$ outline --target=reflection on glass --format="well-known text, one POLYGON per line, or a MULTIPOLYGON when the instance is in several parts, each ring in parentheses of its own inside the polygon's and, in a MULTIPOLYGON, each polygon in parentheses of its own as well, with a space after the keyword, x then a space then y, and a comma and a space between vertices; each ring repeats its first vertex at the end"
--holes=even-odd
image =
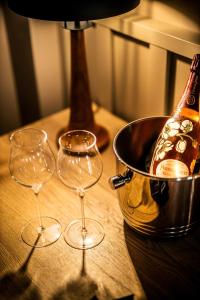
POLYGON ((85 218, 84 205, 84 199, 85 191, 97 183, 101 176, 103 167, 101 157, 96 144, 96 137, 91 132, 83 130, 73 130, 62 135, 59 140, 59 148, 57 160, 57 173, 63 183, 69 188, 77 192, 81 201, 81 218, 72 222, 66 229, 64 237, 67 243, 71 246, 78 249, 86 249, 91 248, 99 244, 104 239, 104 233, 102 225, 95 220, 89 218, 85 218))
MULTIPOLYGON (((44 184, 49 181, 53 174, 55 169, 55 158, 49 146, 46 133, 45 131, 33 128, 28 128, 16 131, 11 135, 10 140, 11 144, 9 165, 11 177, 18 183, 33 190, 36 197, 37 198, 44 184)), ((39 203, 37 199, 38 217, 32 220, 23 228, 21 236, 24 242, 30 246, 35 247, 43 247, 51 244, 59 238, 61 233, 61 227, 59 223, 56 219, 49 217, 42 217, 40 211, 39 203), (35 242, 39 236, 39 238, 36 246, 35 242)))

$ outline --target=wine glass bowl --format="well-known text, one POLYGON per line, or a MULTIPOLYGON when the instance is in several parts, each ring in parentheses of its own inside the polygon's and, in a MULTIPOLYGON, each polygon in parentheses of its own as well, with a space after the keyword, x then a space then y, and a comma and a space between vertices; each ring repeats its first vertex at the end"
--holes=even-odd
MULTIPOLYGON (((38 198, 38 195, 45 183, 49 181, 55 170, 55 159, 48 142, 47 133, 42 130, 34 128, 25 128, 27 129, 17 130, 11 135, 10 140, 11 145, 10 154, 9 167, 11 176, 15 181, 23 186, 31 189, 38 198)), ((38 217, 29 221, 23 229, 21 235, 24 242, 33 247, 43 247, 51 244, 59 238, 61 234, 61 227, 59 222, 55 219, 47 216, 43 217, 40 213, 40 209, 38 200, 37 198, 38 217), (34 242, 38 239, 37 246, 34 242)))
POLYGON ((104 237, 104 233, 103 226, 98 221, 89 218, 85 218, 84 205, 84 196, 86 191, 98 182, 101 176, 103 168, 102 160, 96 144, 96 138, 94 134, 85 130, 72 130, 62 135, 59 139, 59 148, 57 160, 57 173, 62 182, 69 188, 77 192, 81 201, 81 218, 73 221, 66 229, 65 232, 64 237, 67 243, 71 246, 78 249, 86 249, 94 247, 102 241, 104 237))

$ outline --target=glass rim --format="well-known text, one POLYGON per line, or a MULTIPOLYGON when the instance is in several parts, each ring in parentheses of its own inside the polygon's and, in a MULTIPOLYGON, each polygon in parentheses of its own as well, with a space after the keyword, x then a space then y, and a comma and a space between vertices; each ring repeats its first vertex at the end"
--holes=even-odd
MULTIPOLYGON (((16 130, 11 134, 9 140, 10 138, 10 142, 14 144, 17 147, 21 147, 23 146, 24 148, 24 145, 20 144, 15 141, 15 136, 20 133, 23 132, 28 131, 32 131, 30 130, 40 133, 44 134, 43 135, 43 139, 42 137, 41 143, 40 141, 37 145, 39 146, 43 144, 43 143, 47 141, 48 136, 46 131, 42 129, 30 127, 25 128, 16 130)), ((26 147, 28 147, 27 145, 26 147)), ((32 145, 31 146, 32 148, 32 145)))
POLYGON ((70 130, 66 132, 60 136, 58 141, 61 148, 62 147, 63 149, 70 150, 70 152, 77 152, 77 150, 70 149, 69 147, 63 145, 61 140, 66 136, 72 134, 78 133, 79 132, 86 133, 91 136, 95 140, 89 145, 87 145, 86 149, 82 150, 82 151, 80 150, 79 152, 86 152, 84 151, 91 149, 89 148, 93 148, 96 145, 97 139, 95 135, 91 131, 87 130, 80 129, 76 129, 74 130, 70 130))

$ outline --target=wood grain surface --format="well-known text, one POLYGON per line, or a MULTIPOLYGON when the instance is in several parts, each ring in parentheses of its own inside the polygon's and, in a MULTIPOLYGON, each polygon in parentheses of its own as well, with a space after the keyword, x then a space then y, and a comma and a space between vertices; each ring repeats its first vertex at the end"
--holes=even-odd
MULTIPOLYGON (((22 241, 20 235, 23 225, 30 219, 38 215, 34 195, 32 191, 15 183, 10 176, 8 166, 10 144, 9 143, 9 134, 0 137, 0 270, 1 274, 0 281, 0 299, 50 299, 54 300, 63 299, 116 299, 131 295, 129 299, 145 299, 145 295, 130 257, 126 245, 123 227, 123 218, 121 214, 116 193, 110 189, 108 181, 109 176, 115 175, 115 159, 112 149, 112 142, 102 154, 104 166, 103 174, 99 182, 87 192, 85 202, 86 206, 85 211, 86 216, 94 218, 103 224, 105 232, 105 237, 101 244, 92 249, 84 251, 74 249, 68 246, 62 235, 56 243, 44 248, 31 248, 22 241), (84 293, 88 294, 88 297, 84 297, 84 293)), ((42 215, 54 217, 61 222, 63 230, 74 219, 80 217, 80 204, 77 195, 65 187, 59 180, 55 173, 53 178, 45 185, 39 196, 42 215)), ((56 138, 58 131, 67 124, 69 111, 65 110, 56 114, 41 120, 28 126, 44 129, 48 133, 49 141, 56 156, 57 151, 56 138)), ((96 121, 108 128, 112 140, 117 131, 126 123, 120 119, 115 117, 101 108, 95 108, 96 121)))
MULTIPOLYGON (((108 184, 108 178, 116 174, 115 167, 115 159, 112 148, 112 142, 102 154, 104 166, 103 174, 98 184, 89 190, 86 194, 86 216, 95 218, 103 224, 105 232, 105 237, 102 243, 95 248, 84 251, 74 249, 68 246, 62 237, 55 243, 45 248, 33 249, 23 243, 20 237, 21 228, 27 221, 36 215, 36 205, 33 193, 29 190, 17 184, 11 179, 8 168, 9 148, 9 134, 0 137, 0 273, 0 300, 15 299, 45 299, 58 300, 71 299, 76 300, 93 299, 142 299, 155 300, 200 299, 200 229, 198 228, 189 235, 183 238, 168 240, 162 240, 148 239, 137 234, 125 224, 119 208, 116 192, 111 190, 108 184), (96 289, 98 285, 98 293, 91 296, 96 289), (89 296, 84 298, 84 292, 89 296)), ((41 205, 42 214, 56 218, 61 222, 63 229, 74 219, 80 217, 80 204, 77 196, 63 185, 55 174, 52 179, 46 184, 39 197, 41 205)), ((68 121, 68 109, 30 125, 34 127, 41 128, 47 131, 52 148, 56 156, 57 151, 56 140, 57 133, 68 121)), ((119 129, 125 125, 124 121, 114 116, 102 108, 95 108, 96 121, 108 128, 112 140, 119 129)))

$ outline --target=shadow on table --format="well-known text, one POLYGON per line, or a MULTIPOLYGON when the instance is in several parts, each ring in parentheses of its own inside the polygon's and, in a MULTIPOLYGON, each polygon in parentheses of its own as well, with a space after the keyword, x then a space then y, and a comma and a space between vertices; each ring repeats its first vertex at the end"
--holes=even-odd
MULTIPOLYGON (((27 271, 28 265, 35 248, 33 247, 21 267, 15 272, 9 272, 0 277, 0 300, 40 300, 42 299, 38 289, 32 282, 32 280, 28 274, 27 271)), ((40 237, 39 235, 36 241, 35 244, 36 245, 40 237)))
POLYGON ((85 250, 83 250, 82 253, 82 264, 80 272, 78 276, 74 278, 69 281, 55 293, 51 299, 52 300, 105 300, 112 300, 113 298, 110 292, 101 282, 97 282, 94 280, 87 274, 85 264, 85 250))
POLYGON ((161 300, 194 299, 200 299, 200 228, 199 228, 185 237, 165 240, 152 239, 141 236, 135 232, 124 222, 124 231, 126 243, 129 254, 145 292, 148 300, 161 300))

